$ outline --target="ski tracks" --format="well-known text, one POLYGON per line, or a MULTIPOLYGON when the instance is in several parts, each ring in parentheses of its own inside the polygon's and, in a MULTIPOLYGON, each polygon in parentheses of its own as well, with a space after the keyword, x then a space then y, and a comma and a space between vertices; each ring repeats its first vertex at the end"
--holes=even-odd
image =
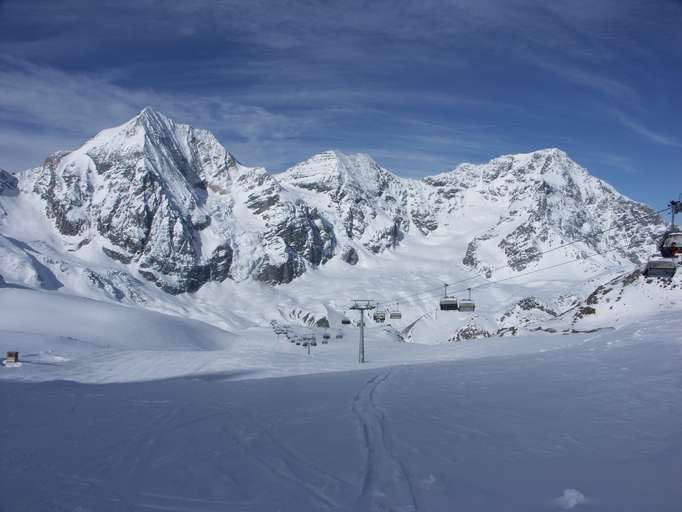
POLYGON ((357 499, 357 510, 376 511, 414 512, 418 510, 416 497, 410 477, 403 463, 395 452, 384 412, 376 403, 376 395, 378 388, 392 375, 390 370, 369 380, 353 399, 353 410, 360 426, 366 454, 366 462, 361 491, 357 499))

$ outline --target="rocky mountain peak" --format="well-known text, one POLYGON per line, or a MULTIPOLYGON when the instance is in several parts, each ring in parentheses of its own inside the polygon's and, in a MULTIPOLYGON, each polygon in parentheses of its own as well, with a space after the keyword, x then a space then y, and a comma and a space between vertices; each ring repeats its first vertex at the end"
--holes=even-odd
POLYGON ((312 156, 278 175, 279 180, 297 187, 321 192, 338 191, 342 188, 349 187, 364 190, 370 194, 379 193, 387 180, 398 178, 380 166, 367 154, 345 154, 338 150, 330 150, 312 156))
MULTIPOLYGON (((628 240, 653 243, 657 226, 661 221, 648 207, 629 200, 606 183, 591 175, 561 150, 551 148, 525 154, 500 156, 484 164, 462 164, 453 171, 427 178, 423 181, 433 187, 451 211, 468 211, 495 219, 494 224, 469 241, 464 263, 490 275, 489 266, 481 265, 482 254, 506 254, 506 264, 515 270, 522 270, 540 259, 544 251, 579 239, 583 251, 600 251, 607 247, 606 241, 618 238, 620 244, 628 240), (648 221, 640 221, 641 217, 649 217, 648 221)), ((648 249, 641 247, 623 248, 623 253, 632 262, 639 263, 648 249)))
POLYGON ((167 117, 163 114, 157 111, 150 106, 145 106, 134 119, 148 119, 161 120, 173 123, 171 119, 167 117))
MULTIPOLYGON (((181 124, 148 107, 126 123, 100 132, 75 151, 52 154, 41 167, 31 171, 33 192, 43 200, 47 217, 62 237, 65 247, 75 252, 94 242, 110 258, 129 267, 130 271, 172 293, 193 291, 210 281, 255 279, 272 284, 283 284, 337 256, 353 266, 368 252, 378 254, 401 245, 410 232, 422 237, 439 230, 442 236, 458 237, 451 258, 488 277, 491 269, 504 261, 516 272, 541 259, 544 250, 577 239, 581 251, 602 249, 608 241, 603 232, 624 221, 629 226, 616 232, 624 239, 653 244, 657 222, 635 222, 652 211, 629 200, 573 162, 564 152, 553 147, 525 154, 500 156, 484 164, 463 164, 451 171, 417 181, 393 175, 366 154, 345 154, 337 149, 319 153, 275 176, 264 169, 242 166, 208 131, 181 124)), ((0 194, 16 190, 12 176, 0 172, 0 194)), ((642 249, 622 252, 633 262, 641 258, 642 249)))
MULTIPOLYGON (((340 235, 350 241, 355 241, 375 253, 397 246, 410 226, 408 202, 408 192, 405 181, 383 168, 367 154, 345 154, 337 150, 323 152, 298 164, 278 175, 278 179, 286 186, 319 194, 326 199, 324 206, 327 211, 327 216, 337 228, 342 228, 340 235)), ((357 262, 357 254, 347 246, 342 253, 351 255, 345 261, 357 262)))

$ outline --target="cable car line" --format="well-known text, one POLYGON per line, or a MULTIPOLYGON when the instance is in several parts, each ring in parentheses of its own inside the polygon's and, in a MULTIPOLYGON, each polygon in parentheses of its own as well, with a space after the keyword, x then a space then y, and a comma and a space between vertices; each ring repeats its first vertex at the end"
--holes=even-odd
MULTIPOLYGON (((659 215, 672 209, 672 204, 665 208, 628 222, 613 226, 609 228, 596 233, 595 235, 602 235, 617 229, 621 229, 627 225, 637 223, 650 217, 659 215)), ((408 295, 403 295, 391 300, 377 302, 377 306, 385 305, 393 303, 400 299, 401 300, 427 294, 430 296, 437 290, 442 290, 443 286, 442 284, 437 287, 428 289, 408 295)), ((531 257, 520 260, 515 264, 530 262, 538 257, 575 244, 584 240, 584 237, 543 251, 531 257)), ((459 280, 452 283, 443 283, 449 286, 458 284, 482 277, 479 274, 471 277, 459 280)), ((605 254, 618 249, 614 249, 592 255, 586 258, 578 258, 569 262, 569 263, 590 258, 601 254, 605 254)), ((510 268, 510 264, 507 264, 491 269, 491 273, 510 268)), ((487 282, 471 288, 477 288, 502 281, 487 281, 487 282)), ((524 273, 504 279, 506 280, 528 274, 524 273)), ((469 290, 467 288, 453 292, 456 293, 469 290)), ((563 263, 558 265, 560 266, 567 263, 563 263)), ((537 272, 543 269, 536 269, 537 272)), ((553 266, 547 268, 554 268, 553 266)))
POLYGON ((627 249, 641 244, 643 242, 635 242, 623 247, 618 247, 603 251, 600 251, 585 257, 576 258, 559 263, 551 265, 503 278, 491 281, 469 288, 463 288, 455 291, 452 293, 460 293, 464 291, 473 290, 497 284, 521 277, 527 276, 547 270, 553 269, 579 261, 583 261, 618 250, 627 249))
MULTIPOLYGON (((627 249, 641 244, 643 242, 634 242, 623 248, 622 247, 618 247, 603 251, 597 252, 586 257, 577 258, 552 265, 546 266, 541 268, 515 275, 484 283, 475 287, 459 289, 451 293, 455 294, 460 293, 463 291, 467 291, 471 292, 471 290, 481 288, 492 285, 533 274, 570 264, 579 261, 581 261, 622 249, 627 249)), ((421 315, 415 320, 408 325, 412 325, 425 316, 438 311, 438 307, 433 307, 421 315)), ((461 300, 457 308, 461 311, 473 312, 475 309, 461 309, 461 300)), ((440 310, 443 310, 442 304, 441 306, 440 310)), ((470 294, 469 299, 470 301, 471 295, 470 294)))

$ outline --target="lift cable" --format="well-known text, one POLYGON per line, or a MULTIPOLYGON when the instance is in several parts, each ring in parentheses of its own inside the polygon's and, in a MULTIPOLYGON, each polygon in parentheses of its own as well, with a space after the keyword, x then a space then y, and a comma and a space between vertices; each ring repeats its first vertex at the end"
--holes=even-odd
MULTIPOLYGON (((547 266, 537 269, 512 276, 484 283, 474 287, 468 288, 463 288, 452 293, 460 293, 464 291, 482 288, 521 277, 560 267, 579 261, 584 261, 595 257, 622 249, 628 249, 641 244, 643 242, 635 242, 623 247, 618 247, 603 251, 597 252, 588 256, 569 260, 556 264, 547 266)), ((410 323, 410 326, 414 325, 418 320, 437 311, 439 307, 433 307, 421 315, 415 320, 410 323)))
MULTIPOLYGON (((614 230, 622 228, 630 224, 638 223, 650 217, 656 216, 671 210, 671 205, 665 208, 638 218, 609 228, 596 233, 593 235, 602 235, 614 230)), ((430 296, 437 290, 442 290, 443 284, 438 286, 408 295, 399 296, 391 300, 377 302, 377 306, 385 305, 409 298, 415 297, 428 294, 430 296)), ((516 262, 516 264, 526 263, 530 262, 538 257, 575 244, 584 240, 584 237, 543 251, 531 257, 526 258, 516 262)), ((479 275, 470 277, 450 283, 443 283, 452 286, 483 277, 479 275)), ((507 264, 491 269, 491 273, 510 268, 510 264, 507 264)), ((474 289, 501 281, 490 281, 470 288, 474 289)), ((529 274, 525 273, 504 279, 506 280, 529 274)), ((619 248, 596 254, 590 257, 608 253, 619 248)), ((587 259, 589 258, 578 258, 569 262, 587 259)), ((466 291, 468 287, 463 290, 458 290, 451 293, 458 293, 462 291, 466 291)), ((533 273, 546 269, 546 268, 530 271, 533 273)), ((554 268, 556 266, 549 266, 548 268, 554 268)), ((567 263, 561 263, 557 267, 567 263)))

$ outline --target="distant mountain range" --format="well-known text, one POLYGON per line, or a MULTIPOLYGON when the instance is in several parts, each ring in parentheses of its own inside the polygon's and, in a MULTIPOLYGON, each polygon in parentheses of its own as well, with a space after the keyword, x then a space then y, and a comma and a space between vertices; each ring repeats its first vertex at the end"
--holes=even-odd
POLYGON ((6 281, 51 290, 64 286, 72 293, 92 296, 97 288, 110 300, 145 304, 146 281, 173 295, 196 292, 208 283, 247 282, 283 285, 333 263, 336 274, 365 266, 403 260, 405 274, 417 269, 409 256, 411 245, 451 247, 444 257, 418 267, 422 272, 441 273, 452 267, 484 281, 538 268, 562 258, 585 258, 584 274, 604 272, 613 266, 630 271, 651 253, 666 223, 647 206, 627 198, 556 149, 545 149, 526 154, 501 156, 483 165, 463 164, 451 171, 418 180, 396 176, 367 155, 328 151, 315 155, 280 174, 243 165, 207 131, 176 122, 148 107, 122 126, 104 130, 75 150, 50 155, 41 166, 12 175, 0 170, 0 272, 6 281), (587 257, 601 251, 610 251, 596 259, 587 257))

